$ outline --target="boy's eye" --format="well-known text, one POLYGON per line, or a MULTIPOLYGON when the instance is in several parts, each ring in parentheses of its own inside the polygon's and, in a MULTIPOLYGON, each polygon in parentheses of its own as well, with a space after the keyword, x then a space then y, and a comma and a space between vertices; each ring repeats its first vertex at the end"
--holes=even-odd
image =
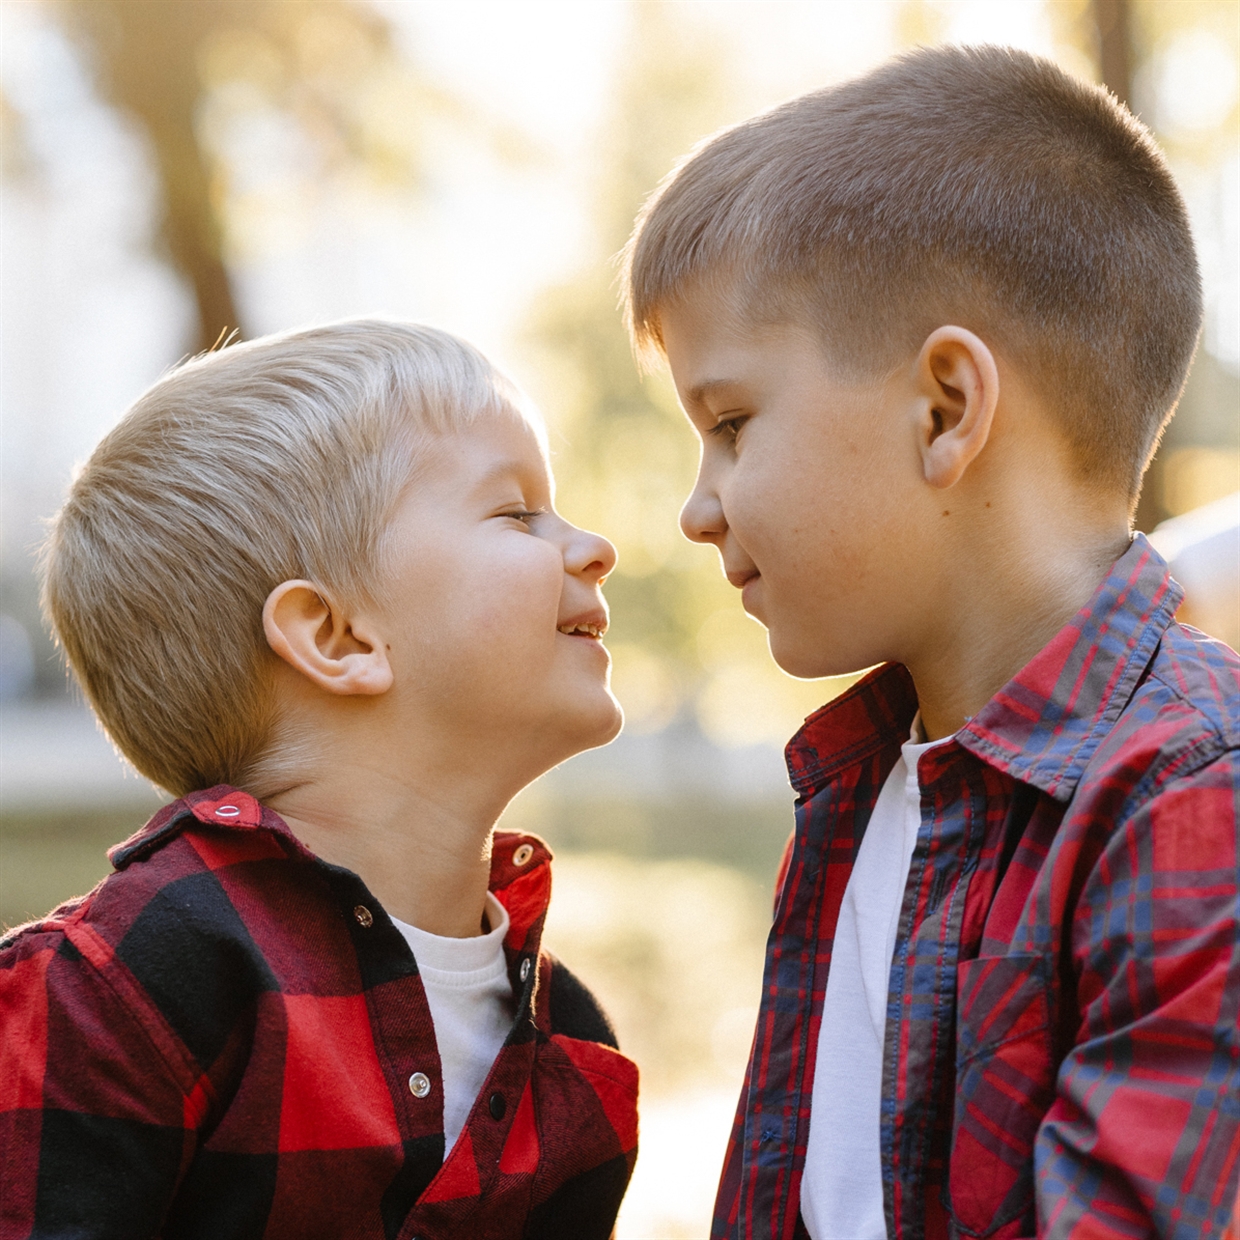
POLYGON ((722 417, 715 426, 709 428, 707 433, 713 437, 721 440, 730 445, 735 444, 741 428, 748 419, 748 415, 738 415, 722 417))
POLYGON ((543 515, 542 511, 518 510, 514 510, 501 514, 501 515, 515 519, 527 525, 536 517, 543 515))

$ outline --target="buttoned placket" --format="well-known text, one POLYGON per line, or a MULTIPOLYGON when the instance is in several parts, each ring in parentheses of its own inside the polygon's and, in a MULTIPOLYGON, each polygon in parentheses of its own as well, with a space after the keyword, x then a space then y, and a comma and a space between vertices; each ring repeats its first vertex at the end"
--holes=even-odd
MULTIPOLYGON (((465 1129, 470 1132, 476 1116, 483 1116, 498 1129, 494 1138, 504 1138, 515 1114, 516 1104, 533 1070, 536 1042, 533 1033, 539 977, 536 954, 528 948, 510 959, 509 974, 514 993, 514 1019, 504 1047, 516 1040, 527 1043, 529 1060, 522 1068, 502 1049, 484 1083, 465 1129)), ((341 884, 340 895, 346 921, 352 924, 351 935, 360 961, 378 951, 376 936, 407 960, 413 973, 417 973, 417 961, 405 938, 395 931, 381 906, 354 872, 316 860, 315 864, 328 870, 332 884, 341 884)), ((406 1063, 403 1092, 407 1101, 417 1108, 437 1101, 442 1108, 442 1088, 436 1089, 435 1082, 442 1076, 436 1047, 421 1063, 406 1063)), ((375 1030, 376 1048, 382 1053, 388 1049, 381 1016, 372 1006, 371 1019, 375 1030)), ((534 849, 527 843, 514 848, 513 864, 521 869, 533 859, 534 849)), ((406 1225, 418 1227, 416 1204, 406 1225)), ((445 1162, 454 1151, 445 1150, 445 1162)), ((431 1020, 427 1004, 427 1021, 431 1020)))
MULTIPOLYGON (((338 887, 346 921, 352 923, 351 935, 362 971, 372 968, 391 969, 392 961, 383 959, 389 950, 409 963, 409 975, 417 975, 417 965, 406 943, 392 925, 381 905, 357 875, 351 871, 316 860, 315 864, 327 871, 329 882, 338 887)), ((431 1045, 408 1057, 404 1063, 383 1063, 385 1076, 403 1073, 405 1105, 423 1108, 437 1101, 442 1108, 442 1088, 436 1091, 435 1082, 443 1076, 432 1034, 431 1045)), ((382 1059, 390 1054, 392 1039, 384 1028, 384 1011, 373 1002, 367 1002, 377 1051, 382 1059)), ((433 1030, 430 1010, 423 991, 426 1025, 433 1030)), ((420 1128, 426 1121, 409 1117, 420 1128)), ((394 1097, 398 1116, 403 1105, 394 1097)))

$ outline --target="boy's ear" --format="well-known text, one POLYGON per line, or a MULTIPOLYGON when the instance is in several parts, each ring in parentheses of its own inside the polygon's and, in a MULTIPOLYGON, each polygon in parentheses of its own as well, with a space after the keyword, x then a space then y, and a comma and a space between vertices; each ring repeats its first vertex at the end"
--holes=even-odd
POLYGON ((363 618, 348 615, 329 601, 329 596, 308 580, 289 580, 273 588, 263 607, 263 627, 269 646, 281 658, 322 690, 339 695, 377 695, 386 692, 394 681, 384 642, 363 618))
POLYGON ((931 333, 922 347, 914 368, 919 401, 918 438, 926 481, 936 488, 949 488, 957 483, 988 441, 999 394, 998 366, 989 347, 974 333, 956 326, 943 326, 931 333))

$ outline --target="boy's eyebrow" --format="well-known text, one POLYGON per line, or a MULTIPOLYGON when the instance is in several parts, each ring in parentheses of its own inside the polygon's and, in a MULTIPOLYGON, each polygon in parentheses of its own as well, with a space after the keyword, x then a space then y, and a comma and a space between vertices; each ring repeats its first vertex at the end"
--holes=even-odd
POLYGON ((736 387, 740 381, 733 379, 723 378, 705 380, 691 387, 686 394, 689 402, 693 404, 701 404, 706 396, 719 390, 736 387))
POLYGON ((530 465, 515 458, 503 458, 493 462, 475 479, 472 490, 483 491, 493 482, 507 478, 511 478, 523 484, 532 481, 542 483, 531 471, 530 465))

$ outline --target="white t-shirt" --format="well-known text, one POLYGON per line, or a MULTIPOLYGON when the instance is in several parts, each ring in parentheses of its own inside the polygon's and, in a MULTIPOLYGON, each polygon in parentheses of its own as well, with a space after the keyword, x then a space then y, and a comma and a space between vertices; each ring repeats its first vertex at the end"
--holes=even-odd
MULTIPOLYGON (((923 752, 946 741, 915 743, 910 739, 883 785, 867 826, 841 904, 828 976, 812 1091, 810 1123, 800 1202, 801 1214, 812 1240, 886 1240, 880 1158, 880 1116, 884 1042, 890 973, 902 903, 922 814, 916 764, 923 752)), ((913 724, 912 737, 921 736, 919 717, 913 724)))
POLYGON ((487 934, 468 938, 451 938, 431 934, 393 918, 393 923, 406 939, 417 961, 431 1013, 443 1074, 445 1156, 452 1149, 511 1027, 515 1012, 503 945, 510 924, 507 911, 490 892, 486 901, 487 934))

